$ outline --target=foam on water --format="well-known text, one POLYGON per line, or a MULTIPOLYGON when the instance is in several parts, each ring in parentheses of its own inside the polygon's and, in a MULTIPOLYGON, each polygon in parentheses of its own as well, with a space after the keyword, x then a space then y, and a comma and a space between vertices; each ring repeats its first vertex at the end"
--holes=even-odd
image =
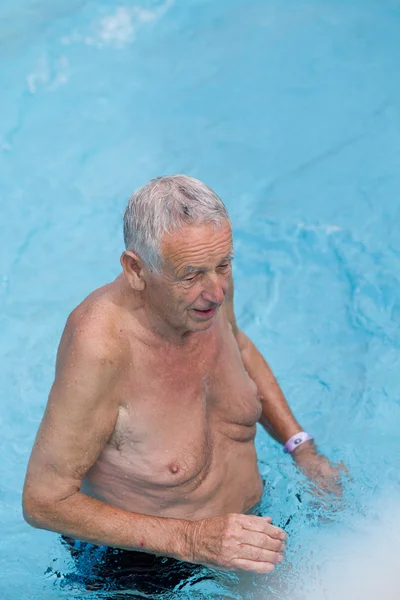
MULTIPOLYGON (((136 33, 141 26, 153 22, 162 17, 165 13, 173 4, 173 0, 166 0, 163 2, 155 2, 152 9, 137 5, 132 6, 122 5, 116 7, 114 13, 104 15, 90 24, 90 29, 91 33, 80 33, 76 31, 69 35, 63 36, 61 40, 63 44, 67 45, 73 43, 82 43, 99 48, 106 46, 110 46, 116 48, 120 48, 134 41, 136 33)), ((101 6, 99 12, 101 12, 101 6)))
POLYGON ((400 587, 399 554, 398 548, 400 536, 400 499, 397 489, 394 494, 378 501, 374 507, 375 518, 357 519, 354 523, 351 531, 343 534, 340 539, 328 540, 329 548, 328 559, 322 569, 319 581, 315 582, 314 590, 307 594, 307 600, 375 600, 380 597, 386 600, 398 600, 400 587))

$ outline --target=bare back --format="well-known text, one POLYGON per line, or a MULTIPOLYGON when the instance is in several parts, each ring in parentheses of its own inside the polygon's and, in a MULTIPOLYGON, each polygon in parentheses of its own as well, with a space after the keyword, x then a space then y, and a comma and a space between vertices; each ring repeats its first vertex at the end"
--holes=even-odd
MULTIPOLYGON (((108 440, 84 479, 82 489, 86 494, 126 510, 157 516, 197 519, 235 512, 245 512, 258 501, 262 490, 254 444, 257 423, 261 414, 261 405, 256 387, 245 371, 237 344, 224 307, 220 311, 213 326, 209 330, 196 333, 189 344, 175 345, 159 340, 150 342, 143 337, 140 323, 124 308, 123 281, 119 277, 115 282, 95 292, 75 310, 70 327, 88 327, 96 322, 96 330, 109 338, 111 348, 115 348, 114 359, 121 366, 114 392, 117 414, 108 440)), ((60 346, 59 360, 63 359, 63 341, 60 346)))

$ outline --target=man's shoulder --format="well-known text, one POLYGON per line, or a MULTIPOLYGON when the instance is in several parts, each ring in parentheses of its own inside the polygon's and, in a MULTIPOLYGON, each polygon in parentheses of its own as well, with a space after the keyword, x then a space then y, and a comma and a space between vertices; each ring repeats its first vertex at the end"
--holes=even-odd
POLYGON ((69 315, 66 324, 66 328, 75 335, 89 336, 89 338, 100 334, 102 338, 109 338, 112 334, 114 325, 116 318, 116 308, 106 291, 105 288, 99 288, 86 297, 69 315))
POLYGON ((105 286, 93 292, 80 303, 68 316, 60 344, 59 353, 63 354, 72 352, 76 355, 91 357, 95 360, 105 361, 119 356, 123 347, 119 327, 120 315, 118 309, 109 292, 105 286))

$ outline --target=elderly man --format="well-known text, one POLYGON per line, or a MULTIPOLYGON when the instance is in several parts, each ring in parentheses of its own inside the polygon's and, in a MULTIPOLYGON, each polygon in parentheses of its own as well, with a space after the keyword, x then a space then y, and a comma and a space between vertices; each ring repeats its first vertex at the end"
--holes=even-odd
POLYGON ((203 565, 226 569, 269 573, 282 561, 286 534, 255 509, 263 491, 254 444, 257 421, 293 455, 295 462, 320 486, 337 492, 338 472, 320 453, 294 417, 270 369, 249 338, 238 328, 234 318, 232 269, 233 252, 231 223, 224 204, 208 186, 191 177, 176 175, 156 179, 139 189, 130 199, 124 218, 125 249, 121 258, 123 272, 111 283, 93 292, 69 316, 58 350, 56 376, 28 466, 23 502, 25 519, 32 525, 61 533, 76 558, 83 552, 93 552, 91 588, 117 575, 128 585, 137 586, 140 578, 157 573, 161 588, 195 572, 203 565))

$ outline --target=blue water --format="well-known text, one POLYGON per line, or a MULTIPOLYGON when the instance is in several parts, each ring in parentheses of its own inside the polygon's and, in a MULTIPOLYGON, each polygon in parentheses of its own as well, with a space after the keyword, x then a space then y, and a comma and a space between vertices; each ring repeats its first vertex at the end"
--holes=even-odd
POLYGON ((227 205, 234 223, 235 246, 236 310, 239 324, 265 354, 302 426, 313 433, 321 449, 333 460, 343 459, 352 473, 340 510, 320 510, 307 491, 306 483, 277 445, 260 430, 257 439, 261 470, 270 482, 264 498, 265 511, 279 524, 288 523, 289 544, 286 563, 267 581, 224 576, 214 587, 173 594, 173 598, 275 598, 306 591, 327 560, 327 544, 363 517, 380 521, 375 505, 399 490, 400 356, 400 76, 400 6, 397 0, 168 0, 155 1, 13 0, 0 5, 0 228, 1 377, 0 400, 0 599, 98 598, 95 594, 65 585, 64 575, 73 569, 55 534, 31 529, 21 519, 20 496, 27 461, 52 381, 56 349, 67 315, 90 291, 117 276, 122 245, 121 217, 130 192, 153 176, 179 172, 196 176, 215 188, 227 205))

